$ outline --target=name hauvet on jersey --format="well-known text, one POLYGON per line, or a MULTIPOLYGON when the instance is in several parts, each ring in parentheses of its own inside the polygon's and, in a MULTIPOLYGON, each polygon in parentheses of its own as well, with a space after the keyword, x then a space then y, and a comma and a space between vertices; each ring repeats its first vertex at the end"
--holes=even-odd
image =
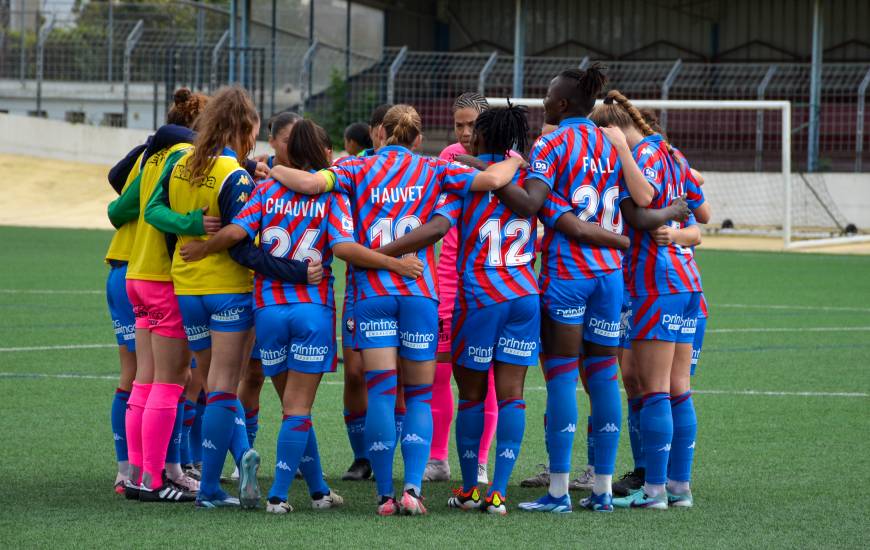
POLYGON ((396 188, 372 189, 370 193, 370 203, 377 204, 381 203, 385 204, 396 203, 413 202, 421 199, 423 192, 423 186, 410 186, 412 187, 396 188))

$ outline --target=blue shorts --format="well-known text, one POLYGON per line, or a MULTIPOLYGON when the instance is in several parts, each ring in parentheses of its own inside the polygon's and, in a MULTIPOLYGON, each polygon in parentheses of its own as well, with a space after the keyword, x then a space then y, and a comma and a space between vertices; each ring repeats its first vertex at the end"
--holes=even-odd
POLYGON ((478 371, 487 371, 492 361, 523 366, 537 365, 540 348, 540 301, 538 295, 530 295, 505 302, 479 307, 469 307, 458 299, 454 315, 452 342, 454 361, 461 366, 478 371))
POLYGON ((261 357, 261 363, 265 375, 272 377, 288 370, 311 374, 334 372, 337 366, 335 310, 319 304, 303 303, 275 305, 257 309, 255 313, 257 342, 261 357))
POLYGON ((696 367, 698 363, 702 349, 707 320, 707 317, 698 317, 697 320, 696 328, 692 345, 691 375, 695 374, 696 367))
POLYGON ((700 293, 681 293, 664 295, 635 297, 633 301, 633 310, 630 322, 631 324, 631 340, 656 340, 674 342, 679 344, 692 343, 695 336, 698 315, 700 311, 700 293))
POLYGON ((353 296, 346 293, 342 314, 342 326, 341 330, 343 347, 352 348, 354 347, 354 340, 355 326, 354 309, 353 296))
POLYGON ((228 332, 242 332, 250 329, 253 325, 252 297, 250 293, 237 293, 235 294, 186 295, 178 295, 178 301, 189 346, 192 351, 202 351, 211 347, 211 331, 228 332))
POLYGON ((129 352, 135 352, 135 317, 132 305, 128 297, 126 289, 126 281, 127 263, 111 267, 106 284, 106 293, 109 311, 114 327, 114 331, 118 346, 126 346, 129 352))
POLYGON ((354 311, 356 324, 355 339, 355 349, 398 348, 399 357, 415 361, 427 361, 435 359, 437 343, 438 325, 437 301, 429 298, 413 296, 377 296, 354 302, 354 311))
POLYGON ((627 289, 624 292, 620 321, 620 340, 619 347, 626 349, 631 349, 631 326, 632 304, 632 299, 627 289))
POLYGON ((586 279, 568 279, 542 278, 542 303, 544 310, 552 320, 562 324, 583 325, 583 339, 596 344, 615 347, 619 345, 620 335, 620 314, 623 302, 624 284, 622 270, 617 270, 601 277, 586 279))
POLYGON ((256 339, 252 348, 251 353, 250 360, 261 361, 262 358, 259 343, 256 339))

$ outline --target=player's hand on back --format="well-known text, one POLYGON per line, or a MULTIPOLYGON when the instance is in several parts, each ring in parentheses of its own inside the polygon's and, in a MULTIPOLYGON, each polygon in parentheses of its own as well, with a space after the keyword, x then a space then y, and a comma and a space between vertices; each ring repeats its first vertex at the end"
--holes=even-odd
POLYGON ((185 262, 195 262, 203 259, 208 255, 207 242, 199 239, 187 241, 180 249, 180 255, 185 262))
POLYGON ((323 277, 323 267, 320 260, 313 260, 308 263, 307 275, 307 279, 309 284, 318 284, 322 281, 323 277))
POLYGON ((673 214, 671 219, 679 221, 685 221, 689 216, 691 212, 686 201, 686 195, 683 195, 673 200, 668 207, 672 212, 673 214))
POLYGON ((614 146, 618 148, 628 148, 626 137, 620 128, 613 126, 600 127, 601 131, 614 146))
POLYGON ((213 235, 219 231, 222 227, 221 218, 216 216, 211 216, 207 215, 208 206, 202 207, 203 215, 203 225, 206 235, 213 235))
POLYGON ((672 228, 665 226, 661 226, 650 233, 658 246, 665 246, 670 245, 673 241, 672 232, 672 228))
POLYGON ((263 179, 269 177, 270 172, 270 168, 265 162, 258 160, 255 170, 255 179, 263 179))
POLYGON ((411 279, 417 279, 423 274, 423 262, 414 254, 407 254, 398 260, 398 266, 397 273, 404 277, 411 279))

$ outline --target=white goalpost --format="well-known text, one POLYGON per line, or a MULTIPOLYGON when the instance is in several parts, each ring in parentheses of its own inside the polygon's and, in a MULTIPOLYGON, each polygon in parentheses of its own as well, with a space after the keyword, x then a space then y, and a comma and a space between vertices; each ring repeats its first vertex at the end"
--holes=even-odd
MULTIPOLYGON (((755 146, 749 144, 750 153, 757 154, 756 172, 715 172, 708 175, 702 162, 696 166, 706 175, 705 191, 715 212, 721 212, 716 220, 722 228, 721 233, 743 233, 781 236, 786 249, 870 241, 870 235, 838 236, 846 233, 845 223, 829 196, 823 180, 811 181, 802 174, 797 174, 799 181, 792 183, 796 176, 791 171, 792 127, 792 111, 790 101, 760 100, 632 100, 637 108, 654 110, 663 115, 668 111, 723 112, 744 112, 743 126, 753 126, 753 139, 758 139, 757 151, 751 151, 755 146), (764 113, 774 113, 779 122, 779 170, 768 164, 769 172, 760 171, 761 164, 764 113), (752 202, 765 202, 763 209, 752 202), (766 193, 766 202, 757 199, 766 193)), ((693 132, 706 132, 713 150, 717 145, 717 132, 722 134, 733 130, 729 120, 694 124, 693 132)), ((531 109, 543 109, 543 100, 535 98, 510 99, 511 104, 525 106, 531 109)), ((491 106, 507 106, 507 98, 486 98, 491 106)), ((674 145, 687 152, 677 140, 674 145)), ((727 157, 728 151, 717 152, 727 157)))

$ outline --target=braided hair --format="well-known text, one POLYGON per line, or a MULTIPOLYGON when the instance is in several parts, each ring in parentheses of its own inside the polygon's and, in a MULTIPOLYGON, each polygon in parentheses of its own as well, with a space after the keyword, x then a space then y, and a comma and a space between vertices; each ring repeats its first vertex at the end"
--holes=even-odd
POLYGON ((481 113, 475 121, 474 133, 482 138, 484 146, 488 151, 503 154, 512 149, 525 154, 528 144, 529 125, 527 119, 527 111, 526 107, 511 105, 508 100, 508 107, 489 109, 481 113))
MULTIPOLYGON (((635 107, 619 90, 611 90, 607 94, 602 105, 596 106, 590 117, 597 126, 615 126, 620 128, 635 127, 645 136, 660 134, 654 127, 659 127, 654 115, 652 115, 652 125, 640 110, 635 107)), ((669 154, 673 155, 673 149, 666 139, 662 136, 664 144, 669 154)), ((648 111, 647 116, 651 115, 648 111)))
POLYGON ((575 69, 565 70, 559 73, 559 78, 573 82, 573 86, 569 91, 569 95, 565 98, 568 102, 569 112, 585 116, 593 109, 596 99, 604 89, 608 81, 604 71, 605 67, 598 63, 594 63, 587 70, 575 69))
POLYGON ((452 111, 454 114, 461 109, 469 108, 474 110, 479 114, 488 110, 489 106, 485 98, 480 94, 476 92, 466 92, 462 94, 455 100, 452 111))

